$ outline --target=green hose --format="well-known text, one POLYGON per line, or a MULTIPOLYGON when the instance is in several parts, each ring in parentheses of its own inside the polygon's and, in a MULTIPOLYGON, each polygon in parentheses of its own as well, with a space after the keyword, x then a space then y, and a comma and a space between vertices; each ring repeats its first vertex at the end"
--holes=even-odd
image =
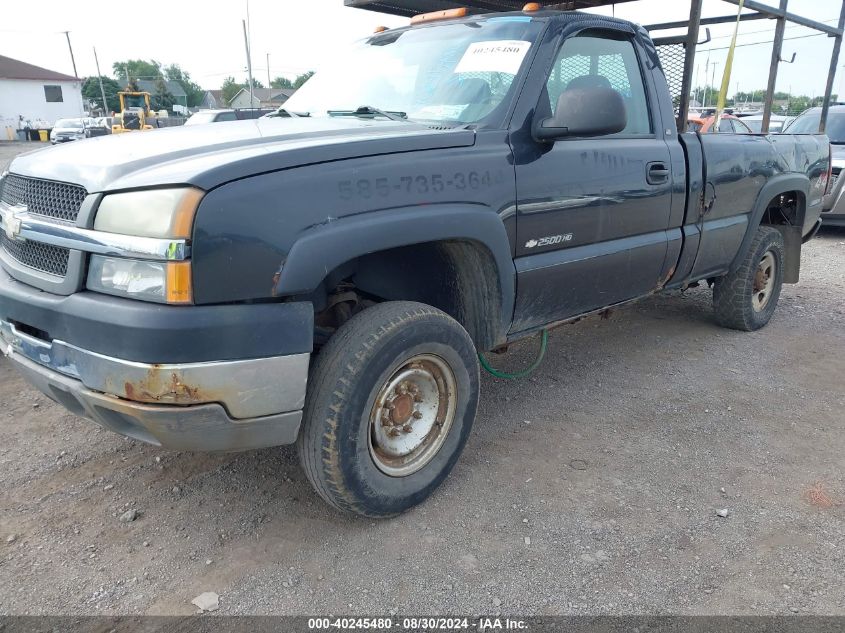
POLYGON ((548 341, 548 331, 543 329, 542 333, 540 350, 538 355, 534 362, 525 370, 515 373, 509 373, 503 372, 492 367, 487 359, 479 352, 478 356, 482 367, 489 373, 495 377, 514 380, 524 378, 534 372, 540 365, 545 355, 548 341))

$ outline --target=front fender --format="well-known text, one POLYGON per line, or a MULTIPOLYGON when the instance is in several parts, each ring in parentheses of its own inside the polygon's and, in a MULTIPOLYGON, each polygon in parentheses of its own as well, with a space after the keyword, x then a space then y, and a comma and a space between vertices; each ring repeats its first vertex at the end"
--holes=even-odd
POLYGON ((284 296, 307 294, 315 290, 330 272, 345 263, 365 255, 398 247, 443 240, 466 240, 476 242, 487 248, 496 262, 502 296, 501 318, 504 331, 508 329, 513 313, 515 290, 515 269, 511 255, 511 247, 505 227, 499 215, 484 205, 457 205, 443 204, 404 208, 398 208, 350 216, 315 226, 302 233, 294 243, 280 271, 274 294, 284 296))

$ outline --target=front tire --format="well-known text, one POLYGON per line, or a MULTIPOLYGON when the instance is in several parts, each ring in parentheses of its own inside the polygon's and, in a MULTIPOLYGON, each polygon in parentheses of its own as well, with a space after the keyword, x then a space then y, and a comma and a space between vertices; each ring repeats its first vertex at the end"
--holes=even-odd
POLYGON ((298 448, 304 472, 320 496, 339 510, 380 519, 398 514, 424 501, 448 475, 463 450, 475 417, 479 392, 479 369, 475 348, 467 332, 452 318, 431 306, 409 302, 386 302, 368 309, 348 320, 319 352, 312 371, 298 448))
POLYGON ((713 297, 716 320, 721 326, 742 331, 755 331, 767 325, 774 313, 781 293, 783 282, 785 251, 783 237, 779 231, 770 227, 760 227, 755 234, 747 254, 736 271, 716 280, 713 297))

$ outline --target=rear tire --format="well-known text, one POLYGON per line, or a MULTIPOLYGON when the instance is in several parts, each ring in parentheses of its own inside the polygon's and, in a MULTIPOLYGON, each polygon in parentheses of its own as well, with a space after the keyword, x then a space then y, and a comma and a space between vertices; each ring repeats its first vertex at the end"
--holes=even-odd
POLYGON ((479 369, 474 344, 465 330, 453 318, 432 307, 413 302, 387 302, 367 309, 347 321, 320 351, 312 369, 298 449, 304 472, 320 496, 335 508, 364 516, 382 518, 396 515, 425 500, 448 475, 463 450, 475 417, 479 391, 479 369))
POLYGON ((767 325, 774 313, 781 293, 783 282, 785 250, 782 234, 772 227, 759 227, 747 253, 737 270, 715 281, 713 296, 715 314, 717 323, 724 327, 744 331, 755 331, 767 325))

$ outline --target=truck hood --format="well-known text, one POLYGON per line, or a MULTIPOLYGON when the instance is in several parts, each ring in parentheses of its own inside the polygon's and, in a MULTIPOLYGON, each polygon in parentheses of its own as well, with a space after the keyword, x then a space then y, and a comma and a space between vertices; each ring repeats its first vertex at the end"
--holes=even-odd
POLYGON ((384 121, 352 117, 304 118, 269 118, 116 134, 53 147, 22 155, 12 162, 9 171, 20 175, 80 184, 93 193, 162 185, 190 184, 208 190, 226 182, 258 174, 310 164, 391 153, 470 146, 474 143, 475 132, 464 129, 435 130, 426 126, 402 121, 384 121))

